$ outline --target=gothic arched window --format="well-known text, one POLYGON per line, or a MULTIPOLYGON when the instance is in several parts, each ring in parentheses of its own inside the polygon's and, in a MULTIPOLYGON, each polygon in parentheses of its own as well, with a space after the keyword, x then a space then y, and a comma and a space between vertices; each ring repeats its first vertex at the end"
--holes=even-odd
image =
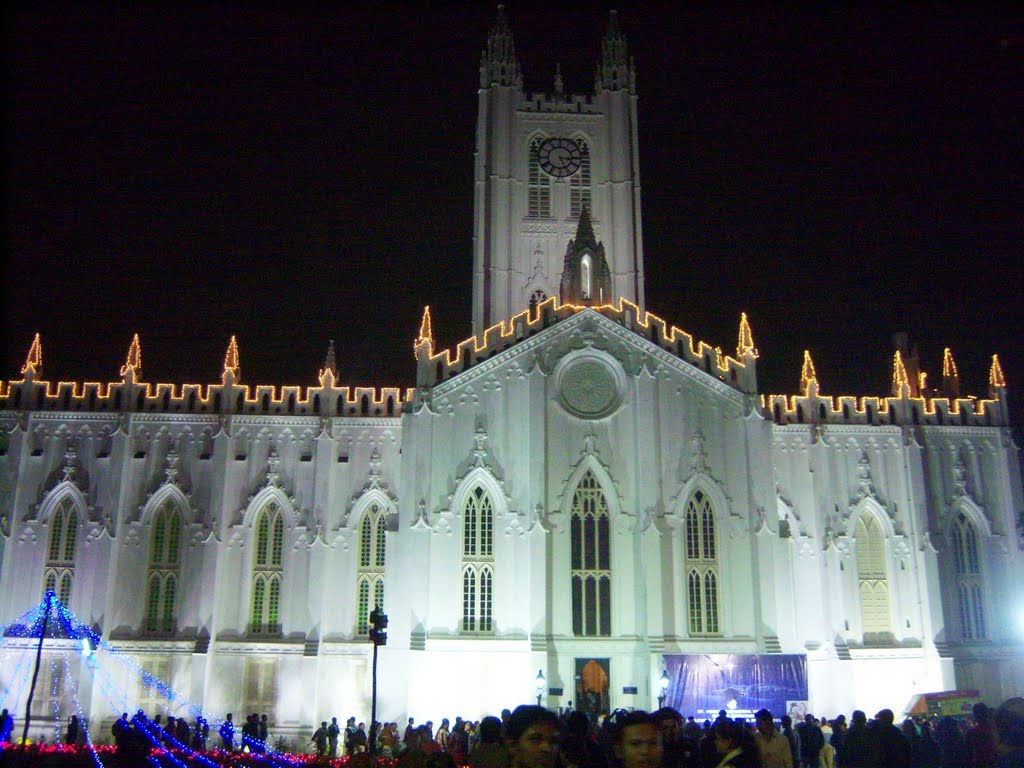
POLYGON ((149 565, 147 571, 147 599, 144 629, 148 633, 171 633, 175 631, 176 604, 180 574, 180 552, 182 532, 182 521, 178 506, 169 498, 158 509, 153 517, 149 565))
POLYGON ((272 501, 263 507, 257 515, 255 523, 255 545, 251 593, 251 633, 256 634, 278 634, 281 630, 280 615, 283 574, 283 555, 285 532, 284 512, 276 502, 272 501))
POLYGON ((687 502, 685 517, 685 568, 687 575, 688 630, 690 635, 720 635, 719 574, 719 563, 717 555, 717 542, 716 515, 710 499, 704 491, 696 490, 687 502))
POLYGON ((357 634, 365 636, 369 633, 369 615, 374 607, 383 607, 384 597, 384 586, 386 527, 387 509, 375 503, 370 505, 363 517, 360 528, 358 558, 357 587, 357 634))
POLYGON ((952 534, 956 576, 958 610, 963 640, 979 640, 987 637, 978 541, 975 527, 961 511, 953 524, 952 534))
POLYGON ((580 481, 573 495, 571 518, 571 564, 573 633, 578 636, 611 636, 611 613, 610 526, 607 500, 594 474, 588 470, 580 481))
POLYGON ((70 599, 74 575, 76 546, 78 530, 78 519, 77 508, 72 498, 64 497, 53 513, 50 520, 50 537, 43 577, 44 587, 43 592, 54 591, 62 604, 67 605, 70 599))
POLYGON ((880 523, 872 513, 864 511, 856 523, 856 557, 863 632, 866 637, 891 633, 892 629, 884 534, 880 523))
POLYGON ((570 177, 570 217, 579 218, 584 205, 588 210, 592 210, 591 201, 591 162, 588 145, 585 140, 579 138, 575 140, 581 151, 581 165, 577 172, 570 177))
POLYGON ((551 214, 551 198, 552 178, 541 169, 539 151, 544 139, 539 137, 532 140, 529 145, 528 172, 528 216, 538 218, 549 218, 551 214))
POLYGON ((585 301, 591 298, 592 270, 592 261, 589 254, 585 254, 581 260, 581 296, 585 301))
POLYGON ((462 587, 462 630, 466 632, 489 633, 493 631, 493 570, 494 566, 493 545, 494 512, 492 500, 482 486, 476 486, 470 493, 463 509, 463 538, 461 565, 462 587))

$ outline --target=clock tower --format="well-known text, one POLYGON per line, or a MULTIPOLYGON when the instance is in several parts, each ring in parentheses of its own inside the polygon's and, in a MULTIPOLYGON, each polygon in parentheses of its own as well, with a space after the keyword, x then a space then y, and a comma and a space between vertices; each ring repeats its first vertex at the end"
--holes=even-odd
POLYGON ((475 151, 473 329, 476 334, 558 293, 564 293, 566 254, 583 222, 586 238, 602 245, 608 283, 600 293, 603 303, 616 304, 621 297, 644 307, 644 282, 637 133, 637 99, 634 68, 614 10, 604 37, 592 94, 570 95, 563 91, 561 74, 557 70, 552 93, 524 93, 523 76, 503 6, 499 6, 497 21, 488 38, 481 62, 475 151))

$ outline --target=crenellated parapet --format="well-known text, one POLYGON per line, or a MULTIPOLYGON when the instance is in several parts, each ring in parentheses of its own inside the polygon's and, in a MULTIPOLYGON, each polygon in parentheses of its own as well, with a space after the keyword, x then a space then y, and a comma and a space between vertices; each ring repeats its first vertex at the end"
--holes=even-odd
POLYGON ((583 311, 597 312, 729 385, 746 392, 756 392, 755 355, 748 350, 741 361, 702 341, 695 341, 691 335, 649 312, 641 312, 636 304, 620 298, 618 305, 584 306, 559 302, 558 297, 551 296, 532 309, 521 312, 510 319, 487 328, 482 335, 467 338, 451 349, 434 352, 433 336, 424 333, 423 328, 430 328, 428 308, 415 348, 418 362, 417 387, 429 387, 453 377, 555 324, 583 311))
POLYGON ((525 112, 546 113, 591 114, 599 114, 602 110, 601 106, 595 99, 593 95, 574 95, 568 96, 556 93, 550 94, 536 92, 531 94, 519 104, 519 109, 525 112))
POLYGON ((0 410, 128 413, 137 412, 204 414, 225 414, 399 417, 405 403, 411 399, 412 391, 396 387, 360 387, 342 386, 336 383, 332 355, 319 376, 319 386, 287 385, 242 385, 237 379, 240 370, 236 340, 232 338, 225 360, 221 383, 158 383, 142 381, 140 344, 137 335, 133 340, 126 363, 121 370, 122 380, 114 382, 85 382, 51 381, 40 378, 41 347, 38 335, 33 343, 20 380, 0 381, 0 410))
POLYGON ((926 375, 916 370, 916 376, 910 376, 900 350, 895 352, 893 362, 893 396, 835 396, 820 394, 817 376, 809 352, 805 351, 801 375, 801 395, 767 395, 761 397, 763 410, 776 424, 853 424, 876 425, 989 426, 1009 426, 1005 395, 1005 381, 997 356, 993 356, 989 379, 989 397, 960 396, 960 380, 950 350, 945 349, 943 364, 943 387, 939 391, 925 387, 926 375))

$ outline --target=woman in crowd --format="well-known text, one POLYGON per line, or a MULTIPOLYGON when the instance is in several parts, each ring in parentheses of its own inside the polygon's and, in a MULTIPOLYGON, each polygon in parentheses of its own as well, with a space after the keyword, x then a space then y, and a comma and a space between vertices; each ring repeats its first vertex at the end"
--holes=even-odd
POLYGON ((736 722, 727 718, 722 718, 717 721, 713 727, 715 743, 715 748, 720 760, 715 768, 758 768, 759 760, 756 745, 750 735, 736 722))

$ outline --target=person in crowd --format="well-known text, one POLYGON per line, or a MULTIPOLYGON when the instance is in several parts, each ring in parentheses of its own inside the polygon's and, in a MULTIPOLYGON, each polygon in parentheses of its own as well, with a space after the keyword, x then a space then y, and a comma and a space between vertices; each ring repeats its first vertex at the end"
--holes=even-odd
POLYGON ((917 761, 917 755, 919 754, 918 743, 920 739, 919 732, 916 724, 913 719, 908 717, 903 721, 899 727, 910 746, 911 760, 910 764, 912 768, 922 768, 917 761))
POLYGON ((823 738, 823 745, 819 753, 819 763, 822 768, 834 768, 835 762, 835 748, 832 746, 831 741, 834 731, 833 727, 824 716, 819 722, 819 726, 821 730, 823 738))
POLYGON ((319 728, 314 731, 309 742, 315 744, 317 757, 322 757, 326 755, 328 742, 327 721, 322 721, 319 728))
POLYGON ((894 712, 890 709, 882 709, 876 714, 871 727, 877 746, 880 763, 886 768, 910 768, 911 756, 910 744, 899 729, 894 723, 894 712))
POLYGON ((610 763, 618 768, 662 768, 662 754, 659 730, 652 716, 645 712, 639 710, 628 712, 620 709, 605 721, 611 754, 610 763))
POLYGON ((787 740, 790 746, 792 762, 794 768, 799 767, 800 753, 800 743, 799 736, 793 728, 792 717, 788 714, 783 716, 780 721, 782 728, 782 734, 787 740))
POLYGON ((409 716, 403 737, 403 744, 408 746, 412 740, 414 731, 414 718, 409 716))
MULTIPOLYGON (((686 734, 683 718, 676 710, 670 707, 663 707, 651 715, 661 735, 662 743, 662 764, 664 768, 688 768, 695 763, 697 756, 697 741, 686 734)), ((699 725, 697 731, 699 735, 699 725)))
POLYGON ((178 717, 176 724, 176 728, 175 737, 178 743, 184 748, 188 748, 190 744, 191 729, 190 728, 185 717, 178 717))
POLYGON ((754 738, 757 746, 761 768, 795 768, 790 744, 788 740, 775 726, 772 714, 768 709, 761 709, 755 715, 756 734, 754 738))
POLYGON ((934 768, 939 765, 940 756, 939 748, 932 731, 931 723, 926 720, 921 724, 918 739, 914 745, 915 749, 911 764, 918 768, 934 768))
POLYGON ((246 746, 252 752, 255 742, 258 738, 258 715, 252 713, 247 716, 241 730, 242 741, 241 742, 243 750, 246 746))
POLYGON ((719 718, 713 727, 715 746, 719 761, 713 768, 758 768, 758 756, 757 747, 752 737, 736 722, 727 718, 719 718))
POLYGON ((381 732, 378 753, 379 757, 389 760, 393 759, 396 755, 397 729, 397 724, 393 723, 385 723, 381 732))
POLYGON ((508 750, 511 768, 554 768, 557 725, 557 716, 549 710, 535 705, 520 705, 509 715, 506 731, 506 746, 508 750))
POLYGON ((965 738, 956 720, 950 716, 944 716, 939 721, 935 730, 935 739, 939 748, 939 767, 944 768, 968 768, 968 753, 965 738))
POLYGON ((449 718, 443 718, 436 734, 435 739, 442 750, 447 751, 448 743, 451 733, 449 718))
POLYGON ((467 730, 468 723, 460 717, 456 717, 455 725, 450 734, 446 752, 450 753, 457 765, 461 766, 465 765, 468 759, 469 751, 469 734, 467 730))
POLYGON ((219 729, 219 734, 222 741, 222 748, 226 751, 230 752, 234 750, 234 744, 233 740, 234 734, 234 725, 232 719, 232 713, 227 713, 226 717, 219 729))
POLYGON ((1024 768, 1024 698, 1015 697, 1006 700, 998 707, 993 717, 993 723, 996 740, 996 748, 998 755, 995 768, 1024 768))
POLYGON ((694 715, 689 715, 683 727, 683 731, 686 736, 695 742, 698 741, 701 736, 701 726, 695 720, 694 715))
POLYGON ((995 736, 992 724, 992 710, 982 702, 978 702, 972 708, 975 724, 964 734, 969 758, 969 768, 992 768, 995 764, 997 757, 995 746, 995 736))
POLYGON ((336 717, 332 717, 331 722, 327 727, 329 756, 333 758, 337 756, 337 750, 339 737, 341 730, 336 717))
POLYGON ((197 716, 196 723, 193 730, 192 747, 194 751, 206 751, 210 731, 208 722, 201 716, 197 716))
POLYGON ((847 728, 846 717, 842 713, 835 718, 832 724, 832 735, 828 741, 835 750, 835 759, 837 766, 839 763, 839 755, 841 751, 847 728))
POLYGON ((479 741, 476 748, 472 750, 469 759, 469 768, 509 768, 509 756, 501 738, 502 722, 494 716, 487 716, 482 719, 477 729, 479 741))
POLYGON ((813 715, 809 713, 805 715, 803 721, 796 726, 796 730, 799 736, 800 744, 800 755, 801 765, 805 768, 819 768, 820 753, 824 743, 824 737, 813 715))
POLYGON ((868 727, 866 715, 862 710, 856 710, 852 713, 850 725, 845 734, 838 757, 838 761, 841 768, 880 768, 878 744, 874 734, 868 727))
MULTIPOLYGON (((128 718, 127 712, 124 712, 119 719, 114 722, 111 731, 117 751, 121 753, 124 751, 127 740, 130 736, 130 724, 128 718)), ((8 710, 3 710, 5 716, 8 710)), ((6 739, 0 739, 0 741, 6 741, 6 739)))
POLYGON ((353 737, 353 744, 357 753, 366 752, 368 740, 365 723, 365 722, 360 721, 357 726, 355 735, 353 737))
POLYGON ((80 728, 79 721, 77 715, 72 715, 69 720, 64 738, 63 743, 67 745, 77 745, 80 728))

